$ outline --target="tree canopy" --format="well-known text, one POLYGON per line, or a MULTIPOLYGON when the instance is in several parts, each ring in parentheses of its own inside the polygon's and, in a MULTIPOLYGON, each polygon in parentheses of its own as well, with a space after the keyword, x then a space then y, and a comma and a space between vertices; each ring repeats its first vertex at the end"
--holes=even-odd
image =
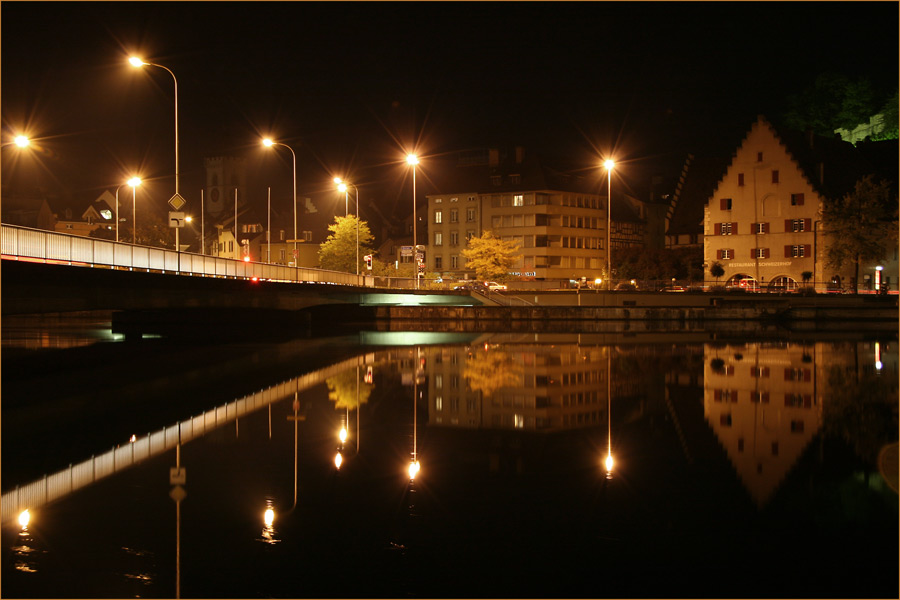
POLYGON ((359 248, 357 253, 357 218, 353 214, 345 217, 336 217, 334 223, 327 227, 331 233, 325 242, 321 244, 318 254, 320 268, 329 270, 356 273, 358 267, 360 273, 366 273, 363 258, 366 254, 372 253, 372 244, 373 238, 366 221, 359 220, 358 240, 359 248))
POLYGON ((845 263, 853 263, 855 267, 855 278, 859 283, 859 267, 861 262, 884 260, 890 247, 897 242, 897 202, 889 182, 883 180, 876 182, 872 175, 867 175, 857 182, 853 191, 841 198, 828 200, 825 205, 823 220, 825 233, 830 236, 826 254, 827 265, 840 269, 845 263))
POLYGON ((467 249, 462 250, 463 256, 468 260, 467 267, 474 270, 478 279, 485 280, 499 280, 506 279, 519 257, 519 246, 514 242, 505 241, 494 236, 490 230, 486 230, 481 237, 474 237, 469 240, 467 249))
POLYGON ((888 96, 896 96, 897 89, 879 90, 866 77, 853 80, 840 73, 826 72, 818 75, 813 83, 805 88, 802 92, 788 96, 788 108, 784 115, 785 123, 792 128, 805 131, 811 129, 817 134, 829 137, 834 136, 834 130, 840 128, 851 130, 861 124, 867 123, 871 117, 879 113, 885 114, 885 126, 888 137, 897 135, 889 133, 896 130, 896 99, 888 96))

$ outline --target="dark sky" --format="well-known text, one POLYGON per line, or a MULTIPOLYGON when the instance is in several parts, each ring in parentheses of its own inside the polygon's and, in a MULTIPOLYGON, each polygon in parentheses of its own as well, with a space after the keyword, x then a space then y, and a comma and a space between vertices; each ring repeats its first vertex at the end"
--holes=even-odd
POLYGON ((490 144, 517 144, 561 156, 587 168, 608 152, 637 163, 675 155, 749 125, 755 114, 779 112, 789 94, 799 91, 824 70, 867 76, 888 88, 898 85, 898 4, 894 2, 693 2, 499 2, 247 2, 4 2, 0 5, 3 142, 22 130, 38 140, 32 159, 12 160, 17 148, 3 148, 3 181, 6 191, 42 185, 90 198, 137 170, 152 183, 145 189, 165 202, 174 190, 173 78, 160 68, 132 69, 125 60, 133 53, 172 69, 178 80, 181 192, 196 204, 204 181, 202 157, 214 155, 246 155, 251 189, 264 202, 266 186, 273 186, 273 199, 291 192, 290 152, 263 150, 258 141, 263 133, 290 144, 298 154, 298 195, 314 195, 330 191, 335 173, 357 181, 365 201, 377 202, 389 214, 411 191, 404 154, 414 147, 423 157, 418 184, 427 189, 437 157, 452 150, 490 144))

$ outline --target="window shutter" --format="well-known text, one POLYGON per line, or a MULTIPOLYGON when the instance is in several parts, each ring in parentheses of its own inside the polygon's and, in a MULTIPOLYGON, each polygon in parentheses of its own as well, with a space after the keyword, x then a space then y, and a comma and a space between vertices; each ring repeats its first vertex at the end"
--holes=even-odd
POLYGON ((733 235, 737 235, 738 233, 738 224, 737 222, 733 222, 731 225, 732 228, 731 232, 733 235))
POLYGON ((792 257, 792 246, 790 245, 785 245, 784 248, 784 257, 788 258, 792 257))
POLYGON ((812 220, 808 218, 804 220, 804 230, 807 231, 812 231, 812 220))
POLYGON ((792 223, 791 219, 785 219, 785 224, 784 231, 787 232, 792 232, 792 223))
POLYGON ((805 194, 801 193, 796 195, 797 196, 797 200, 796 205, 800 206, 804 205, 804 195, 805 194))
POLYGON ((812 256, 811 251, 811 245, 807 244, 803 246, 804 250, 804 256, 806 257, 810 257, 812 256))
POLYGON ((764 233, 769 233, 769 223, 767 222, 765 223, 763 223, 763 229, 764 233))
POLYGON ((721 225, 720 223, 716 223, 714 226, 714 235, 720 235, 721 233, 721 225))
POLYGON ((789 368, 785 368, 784 371, 784 381, 790 381, 792 378, 792 370, 789 368))
POLYGON ((770 258, 770 249, 768 248, 764 248, 764 258, 770 258))
POLYGON ((759 249, 755 248, 751 248, 751 254, 750 258, 756 258, 757 250, 759 249))
POLYGON ((720 260, 722 259, 722 251, 723 250, 719 249, 717 251, 717 259, 720 260))
POLYGON ((727 210, 726 200, 725 198, 721 198, 720 201, 720 210, 727 210))
POLYGON ((811 380, 811 370, 809 369, 804 369, 803 374, 803 378, 804 382, 810 382, 811 380))

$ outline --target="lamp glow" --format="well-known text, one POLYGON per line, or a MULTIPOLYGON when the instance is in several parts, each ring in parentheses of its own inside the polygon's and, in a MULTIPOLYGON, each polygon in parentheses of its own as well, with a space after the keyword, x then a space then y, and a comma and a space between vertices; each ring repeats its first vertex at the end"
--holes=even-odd
POLYGON ((267 147, 271 147, 274 143, 270 138, 264 138, 262 141, 263 145, 267 147))
POLYGON ((418 461, 414 461, 410 463, 408 470, 410 480, 414 480, 420 470, 420 466, 418 461))
POLYGON ((274 522, 274 516, 275 516, 273 508, 267 508, 264 513, 264 523, 267 528, 271 528, 274 522))
POLYGON ((407 163, 411 165, 415 165, 419 164, 419 161, 416 155, 410 153, 407 157, 407 163))
POLYGON ((613 459, 611 455, 608 455, 605 460, 605 465, 607 472, 611 472, 613 468, 614 463, 613 459))
POLYGON ((343 461, 343 458, 341 452, 337 452, 334 458, 334 462, 335 466, 338 470, 340 469, 343 461))
POLYGON ((609 159, 604 162, 604 166, 607 170, 611 170, 614 168, 615 164, 614 160, 609 159))
POLYGON ((348 433, 346 428, 342 427, 339 434, 339 438, 342 444, 347 440, 348 433))
POLYGON ((24 529, 29 525, 30 521, 30 513, 28 509, 24 509, 19 515, 18 518, 18 522, 20 526, 24 529))
POLYGON ((129 179, 127 183, 132 187, 136 187, 140 185, 141 185, 142 181, 139 177, 131 177, 133 178, 129 179))
POLYGON ((20 147, 26 147, 30 144, 30 140, 25 136, 24 135, 20 135, 15 137, 15 144, 20 147))
POLYGON ((133 56, 128 59, 128 62, 134 67, 140 67, 147 63, 144 63, 140 58, 133 56))

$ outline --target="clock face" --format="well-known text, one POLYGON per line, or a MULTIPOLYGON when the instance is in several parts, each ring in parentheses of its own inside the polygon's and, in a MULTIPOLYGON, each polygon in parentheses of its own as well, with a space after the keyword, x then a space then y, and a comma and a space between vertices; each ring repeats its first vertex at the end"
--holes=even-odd
POLYGON ((211 192, 211 201, 213 202, 217 202, 219 198, 219 190, 215 187, 211 192))

